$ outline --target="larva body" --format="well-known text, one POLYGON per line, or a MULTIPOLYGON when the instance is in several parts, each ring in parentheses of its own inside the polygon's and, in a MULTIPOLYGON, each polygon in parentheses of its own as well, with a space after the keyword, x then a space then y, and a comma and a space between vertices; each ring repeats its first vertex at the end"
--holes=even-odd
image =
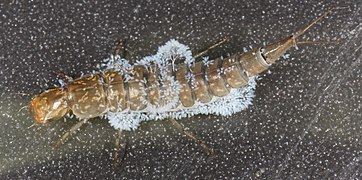
POLYGON ((59 87, 48 90, 34 97, 29 107, 36 122, 44 124, 51 120, 61 119, 71 110, 76 117, 86 119, 104 115, 109 119, 111 125, 118 129, 124 129, 128 130, 135 129, 142 121, 162 119, 169 117, 177 119, 200 114, 230 115, 240 111, 249 105, 253 94, 246 90, 254 88, 253 77, 261 73, 278 60, 289 49, 295 45, 306 43, 294 40, 302 35, 314 24, 329 13, 328 11, 305 28, 294 35, 277 42, 250 51, 242 54, 235 54, 227 58, 219 58, 212 61, 204 61, 195 62, 188 47, 173 40, 169 41, 165 46, 159 48, 159 52, 155 56, 146 57, 132 65, 118 56, 113 57, 109 60, 106 71, 85 76, 70 82, 63 87, 59 87), (173 64, 177 60, 184 60, 184 62, 177 65, 173 64))
POLYGON ((163 68, 156 65, 150 67, 146 67, 141 65, 135 65, 127 75, 131 77, 128 81, 123 73, 114 69, 108 70, 102 73, 87 75, 70 82, 63 87, 54 88, 35 96, 30 106, 30 110, 32 111, 37 122, 44 123, 52 119, 58 119, 66 115, 71 109, 73 114, 79 118, 86 119, 100 116, 107 112, 118 112, 126 110, 142 112, 147 113, 150 105, 154 108, 160 108, 160 113, 166 104, 176 96, 178 96, 178 102, 171 108, 167 108, 168 111, 176 111, 185 108, 192 108, 199 103, 207 104, 216 99, 228 95, 231 89, 244 87, 251 78, 267 69, 275 60, 273 52, 283 53, 288 49, 293 46, 293 36, 280 42, 259 49, 255 49, 249 52, 240 55, 236 54, 224 59, 220 58, 209 62, 207 64, 203 61, 197 62, 190 66, 186 64, 180 64, 175 67, 169 64, 163 73, 174 79, 179 85, 178 94, 166 93, 174 91, 171 82, 161 76, 159 71, 163 68))

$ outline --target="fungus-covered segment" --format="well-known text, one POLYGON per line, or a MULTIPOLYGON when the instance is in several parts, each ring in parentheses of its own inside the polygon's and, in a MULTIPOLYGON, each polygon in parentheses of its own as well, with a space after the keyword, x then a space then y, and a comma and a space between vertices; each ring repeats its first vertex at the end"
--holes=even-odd
POLYGON ((148 101, 144 79, 143 68, 140 66, 135 66, 131 74, 132 74, 132 77, 128 82, 129 91, 128 89, 129 97, 130 110, 142 110, 146 108, 148 101))
POLYGON ((91 118, 99 116, 106 112, 108 108, 107 105, 107 100, 106 95, 104 89, 104 84, 102 76, 98 74, 92 74, 94 75, 85 76, 67 84, 65 87, 68 97, 68 102, 73 112, 73 114, 80 118, 91 118))
POLYGON ((159 47, 158 52, 154 55, 145 57, 137 61, 134 65, 129 64, 127 60, 112 57, 106 61, 107 70, 113 71, 117 71, 124 76, 124 83, 127 94, 129 94, 126 103, 129 106, 134 106, 121 111, 109 111, 106 115, 111 125, 117 129, 130 130, 136 129, 142 121, 161 120, 170 117, 170 118, 179 119, 193 116, 199 114, 211 114, 227 116, 240 111, 249 106, 254 96, 255 78, 247 78, 243 70, 237 62, 239 56, 233 57, 225 63, 221 58, 210 62, 206 56, 202 62, 195 63, 191 52, 188 47, 174 40, 170 40, 164 45, 159 47), (139 106, 143 102, 148 106, 143 109, 139 106), (144 70, 137 70, 140 66, 144 70), (144 98, 142 102, 139 98, 144 98), (144 82, 143 86, 140 82, 144 82))
POLYGON ((194 105, 194 100, 191 87, 187 78, 186 77, 187 73, 188 75, 188 67, 185 65, 187 64, 181 64, 177 67, 176 72, 176 80, 180 83, 181 87, 179 95, 179 98, 181 102, 184 107, 190 107, 194 105))
POLYGON ((213 96, 209 93, 208 86, 205 76, 205 72, 206 64, 205 66, 203 62, 197 62, 193 67, 192 65, 191 70, 195 77, 194 84, 192 84, 193 90, 196 97, 196 100, 202 103, 207 103, 211 101, 212 97, 213 96))
POLYGON ((162 73, 160 73, 164 75, 159 76, 160 94, 160 104, 159 109, 163 109, 168 110, 178 106, 180 104, 179 99, 179 94, 181 85, 180 84, 175 78, 172 73, 173 66, 168 66, 166 70, 162 73))
POLYGON ((224 71, 226 82, 227 80, 228 85, 229 85, 233 88, 239 88, 247 84, 249 80, 248 76, 246 74, 242 68, 239 61, 238 57, 240 57, 238 55, 234 55, 224 60, 223 63, 222 67, 224 71))
POLYGON ((107 86, 107 96, 108 106, 108 110, 112 112, 115 112, 119 110, 123 110, 127 108, 126 97, 124 83, 122 75, 119 72, 115 71, 111 71, 113 72, 108 72, 104 73, 103 78, 104 76, 105 83, 107 86))
POLYGON ((160 84, 158 80, 158 69, 155 67, 146 68, 147 73, 147 77, 148 95, 149 103, 157 107, 159 107, 161 103, 159 102, 161 101, 160 96, 160 84))
POLYGON ((206 71, 206 75, 210 90, 212 93, 212 94, 216 96, 221 97, 225 96, 229 94, 229 91, 227 87, 225 82, 222 74, 224 72, 220 72, 219 63, 223 63, 221 59, 216 59, 207 67, 206 71))

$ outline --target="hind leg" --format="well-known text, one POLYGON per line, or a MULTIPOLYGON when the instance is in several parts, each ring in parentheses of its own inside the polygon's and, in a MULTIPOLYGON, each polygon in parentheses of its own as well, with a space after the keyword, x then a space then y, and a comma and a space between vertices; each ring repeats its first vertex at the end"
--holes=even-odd
POLYGON ((122 40, 119 40, 114 43, 114 55, 113 53, 115 60, 117 56, 120 56, 121 59, 122 57, 122 59, 129 55, 129 53, 126 45, 127 41, 126 39, 122 40))
POLYGON ((119 129, 116 133, 115 137, 116 135, 116 137, 114 149, 114 154, 113 165, 114 169, 118 164, 120 160, 118 159, 120 158, 119 154, 121 146, 121 142, 120 144, 122 135, 122 129, 119 129))
POLYGON ((187 137, 193 140, 199 145, 200 145, 207 154, 213 156, 214 154, 213 150, 208 147, 204 142, 200 140, 192 133, 185 130, 183 126, 174 119, 172 118, 169 119, 174 126, 180 131, 184 133, 187 137))

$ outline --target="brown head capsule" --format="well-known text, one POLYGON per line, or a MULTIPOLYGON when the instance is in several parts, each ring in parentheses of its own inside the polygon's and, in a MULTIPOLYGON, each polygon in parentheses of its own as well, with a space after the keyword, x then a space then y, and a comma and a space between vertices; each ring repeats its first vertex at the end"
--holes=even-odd
POLYGON ((68 113, 70 109, 67 104, 66 99, 66 93, 60 88, 53 88, 35 96, 29 106, 29 110, 31 113, 36 122, 42 125, 46 124, 48 121, 53 120, 57 120, 63 117, 68 113))

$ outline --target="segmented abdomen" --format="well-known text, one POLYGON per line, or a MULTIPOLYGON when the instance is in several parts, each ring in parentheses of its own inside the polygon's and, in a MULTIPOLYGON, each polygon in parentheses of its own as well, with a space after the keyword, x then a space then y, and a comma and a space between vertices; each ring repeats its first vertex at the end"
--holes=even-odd
POLYGON ((166 73, 178 83, 180 89, 173 89, 172 83, 172 79, 161 79, 159 70, 156 66, 148 67, 137 65, 127 74, 132 77, 127 80, 121 72, 117 71, 107 71, 102 74, 94 74, 80 78, 68 84, 65 88, 68 94, 68 102, 75 115, 81 118, 92 118, 103 114, 108 111, 115 112, 127 109, 134 111, 141 111, 150 108, 164 108, 177 96, 178 100, 173 107, 174 109, 187 108, 193 107, 197 102, 205 104, 210 102, 215 98, 222 97, 228 95, 231 88, 239 88, 247 84, 251 77, 267 69, 269 65, 258 48, 248 53, 240 55, 236 54, 230 57, 223 59, 219 58, 209 62, 201 61, 196 63, 190 67, 185 64, 181 64, 175 67, 169 66, 166 73))

